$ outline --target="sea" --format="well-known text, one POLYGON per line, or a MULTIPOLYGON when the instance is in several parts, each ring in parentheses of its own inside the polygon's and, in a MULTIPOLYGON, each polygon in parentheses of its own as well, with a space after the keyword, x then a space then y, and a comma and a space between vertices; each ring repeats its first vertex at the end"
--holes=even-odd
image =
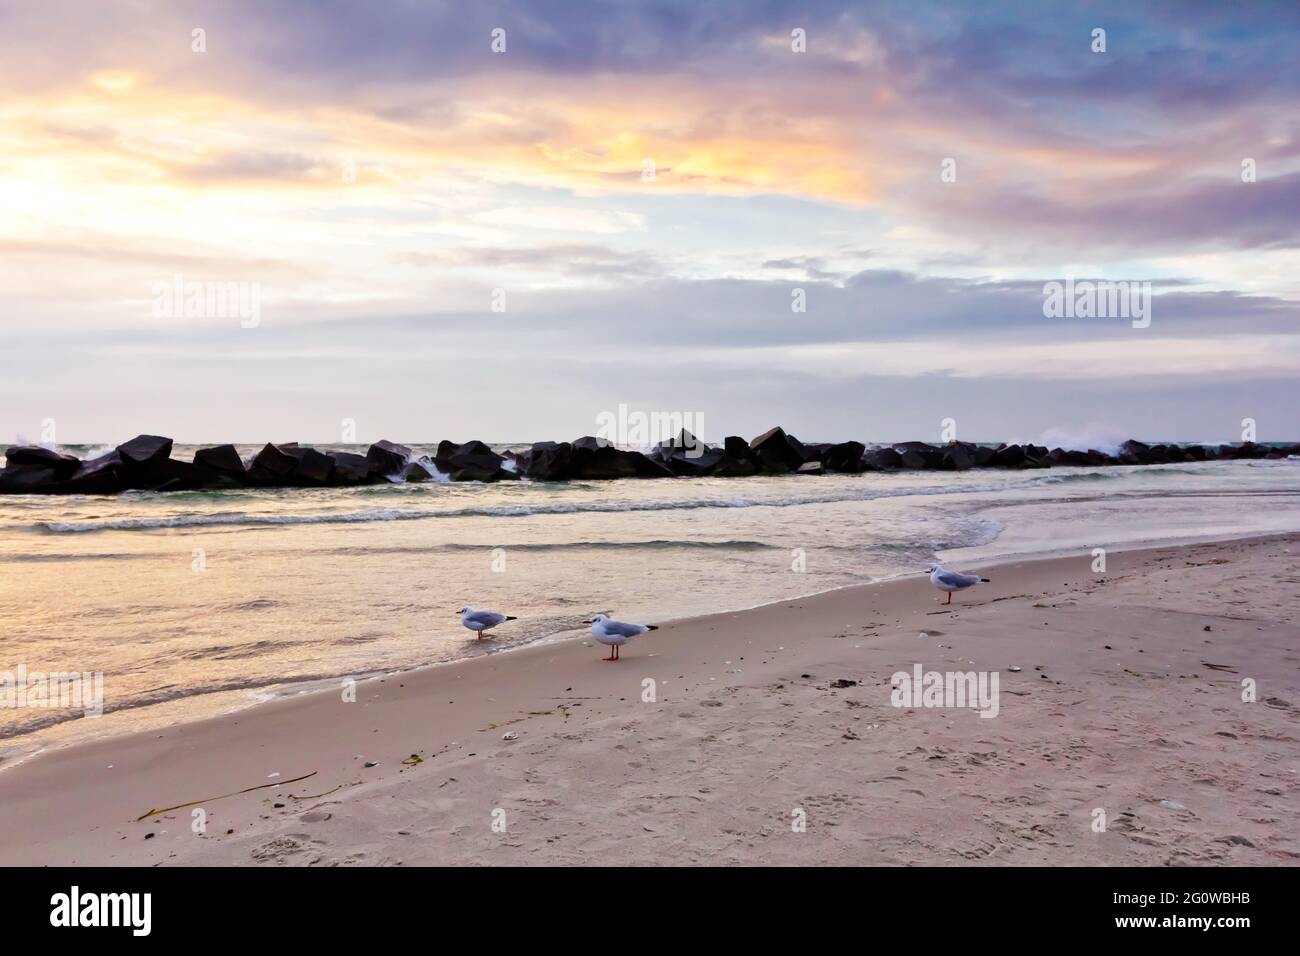
MULTIPOLYGON (((758 605, 923 571, 936 556, 957 569, 1017 555, 1043 555, 1300 531, 1300 459, 1014 471, 904 472, 845 475, 603 481, 397 484, 340 489, 232 490, 85 496, 0 496, 0 688, 7 672, 102 674, 103 713, 97 717, 69 707, 5 706, 0 694, 0 772, 42 749, 106 735, 160 728, 370 676, 585 636, 584 620, 596 612, 647 624, 758 605), (459 624, 464 606, 497 610, 517 617, 480 642, 459 624)), ((62 450, 86 458, 97 449, 70 445, 62 450)), ((189 458, 197 446, 175 446, 174 457, 189 458)), ((415 454, 432 454, 436 446, 414 444, 415 454)))

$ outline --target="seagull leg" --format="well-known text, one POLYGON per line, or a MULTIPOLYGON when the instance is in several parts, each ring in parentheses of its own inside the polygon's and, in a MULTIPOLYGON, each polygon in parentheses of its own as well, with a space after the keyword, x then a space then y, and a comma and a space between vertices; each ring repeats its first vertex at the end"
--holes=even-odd
POLYGON ((947 600, 944 604, 951 604, 952 600, 952 592, 948 592, 948 596, 947 600))
POLYGON ((611 648, 611 655, 606 658, 602 658, 602 660, 611 661, 615 660, 614 653, 615 648, 611 648))
POLYGON ((620 649, 618 645, 615 645, 613 651, 615 661, 619 661, 619 653, 620 649))

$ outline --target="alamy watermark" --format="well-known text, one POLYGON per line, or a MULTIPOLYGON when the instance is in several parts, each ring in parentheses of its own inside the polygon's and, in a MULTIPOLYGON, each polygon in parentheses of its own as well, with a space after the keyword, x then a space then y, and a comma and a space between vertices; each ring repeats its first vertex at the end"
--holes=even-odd
MULTIPOLYGON (((603 442, 622 447, 644 447, 659 442, 677 439, 683 430, 693 437, 703 430, 703 413, 691 412, 629 411, 627 404, 620 403, 616 412, 602 411, 596 417, 596 437, 603 442)), ((695 458, 702 456, 706 450, 704 442, 697 438, 693 444, 689 442, 684 446, 685 458, 695 458)))
POLYGON ((1144 329, 1150 326, 1152 315, 1152 285, 1150 281, 1108 280, 1076 280, 1069 276, 1064 282, 1050 281, 1043 285, 1043 315, 1048 318, 1117 318, 1130 319, 1133 328, 1144 329))
POLYGON ((891 703, 894 707, 931 708, 971 708, 977 710, 981 718, 995 718, 999 712, 999 671, 948 672, 924 671, 921 663, 916 663, 911 674, 904 671, 895 672, 891 679, 891 703))
POLYGON ((0 671, 0 708, 18 708, 81 709, 86 717, 102 717, 104 702, 104 677, 102 672, 29 671, 25 664, 21 664, 13 671, 0 671))
POLYGON ((168 281, 155 282, 151 287, 152 295, 151 315, 156 318, 238 319, 242 328, 256 328, 261 322, 261 283, 237 281, 187 281, 183 275, 177 273, 168 281))

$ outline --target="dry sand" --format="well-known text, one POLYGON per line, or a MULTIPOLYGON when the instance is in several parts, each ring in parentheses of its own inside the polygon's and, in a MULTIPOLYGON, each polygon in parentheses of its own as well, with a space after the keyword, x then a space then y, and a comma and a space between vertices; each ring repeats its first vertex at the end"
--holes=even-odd
POLYGON ((0 774, 0 864, 354 865, 359 864, 1292 864, 1300 862, 1300 648, 1295 621, 1300 611, 1300 535, 1111 554, 1106 574, 1093 573, 1091 555, 979 567, 992 581, 946 606, 922 577, 669 624, 628 644, 619 663, 603 663, 604 648, 571 640, 362 683, 352 704, 336 691, 295 697, 207 721, 50 752, 0 774), (973 710, 892 707, 890 675, 920 663, 929 671, 999 671, 999 716, 984 719, 973 710), (206 831, 195 834, 193 806, 136 820, 149 810, 193 802, 205 812, 206 831), (1256 680, 1258 701, 1242 702, 1242 678, 1256 680), (656 702, 642 701, 646 678, 656 681, 656 702), (1106 832, 1093 832, 1098 809, 1105 814, 1106 832))

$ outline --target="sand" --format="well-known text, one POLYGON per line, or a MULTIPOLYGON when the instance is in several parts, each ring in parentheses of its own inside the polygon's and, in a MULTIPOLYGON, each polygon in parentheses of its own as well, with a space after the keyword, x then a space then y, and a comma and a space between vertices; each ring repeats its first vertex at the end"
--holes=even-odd
POLYGON ((352 703, 338 690, 294 697, 215 719, 48 752, 0 774, 0 864, 216 865, 839 864, 1173 864, 1293 865, 1300 861, 1300 645, 1295 622, 1300 605, 1300 535, 1109 554, 1105 574, 1092 571, 1092 555, 977 566, 993 582, 956 596, 951 606, 919 575, 739 612, 674 622, 629 644, 616 664, 593 642, 560 642, 362 682, 352 703), (891 674, 925 670, 998 672, 998 716, 982 718, 973 707, 894 707, 891 674), (1256 701, 1242 701, 1244 678, 1256 681, 1256 701), (196 804, 136 820, 150 809, 196 804))

